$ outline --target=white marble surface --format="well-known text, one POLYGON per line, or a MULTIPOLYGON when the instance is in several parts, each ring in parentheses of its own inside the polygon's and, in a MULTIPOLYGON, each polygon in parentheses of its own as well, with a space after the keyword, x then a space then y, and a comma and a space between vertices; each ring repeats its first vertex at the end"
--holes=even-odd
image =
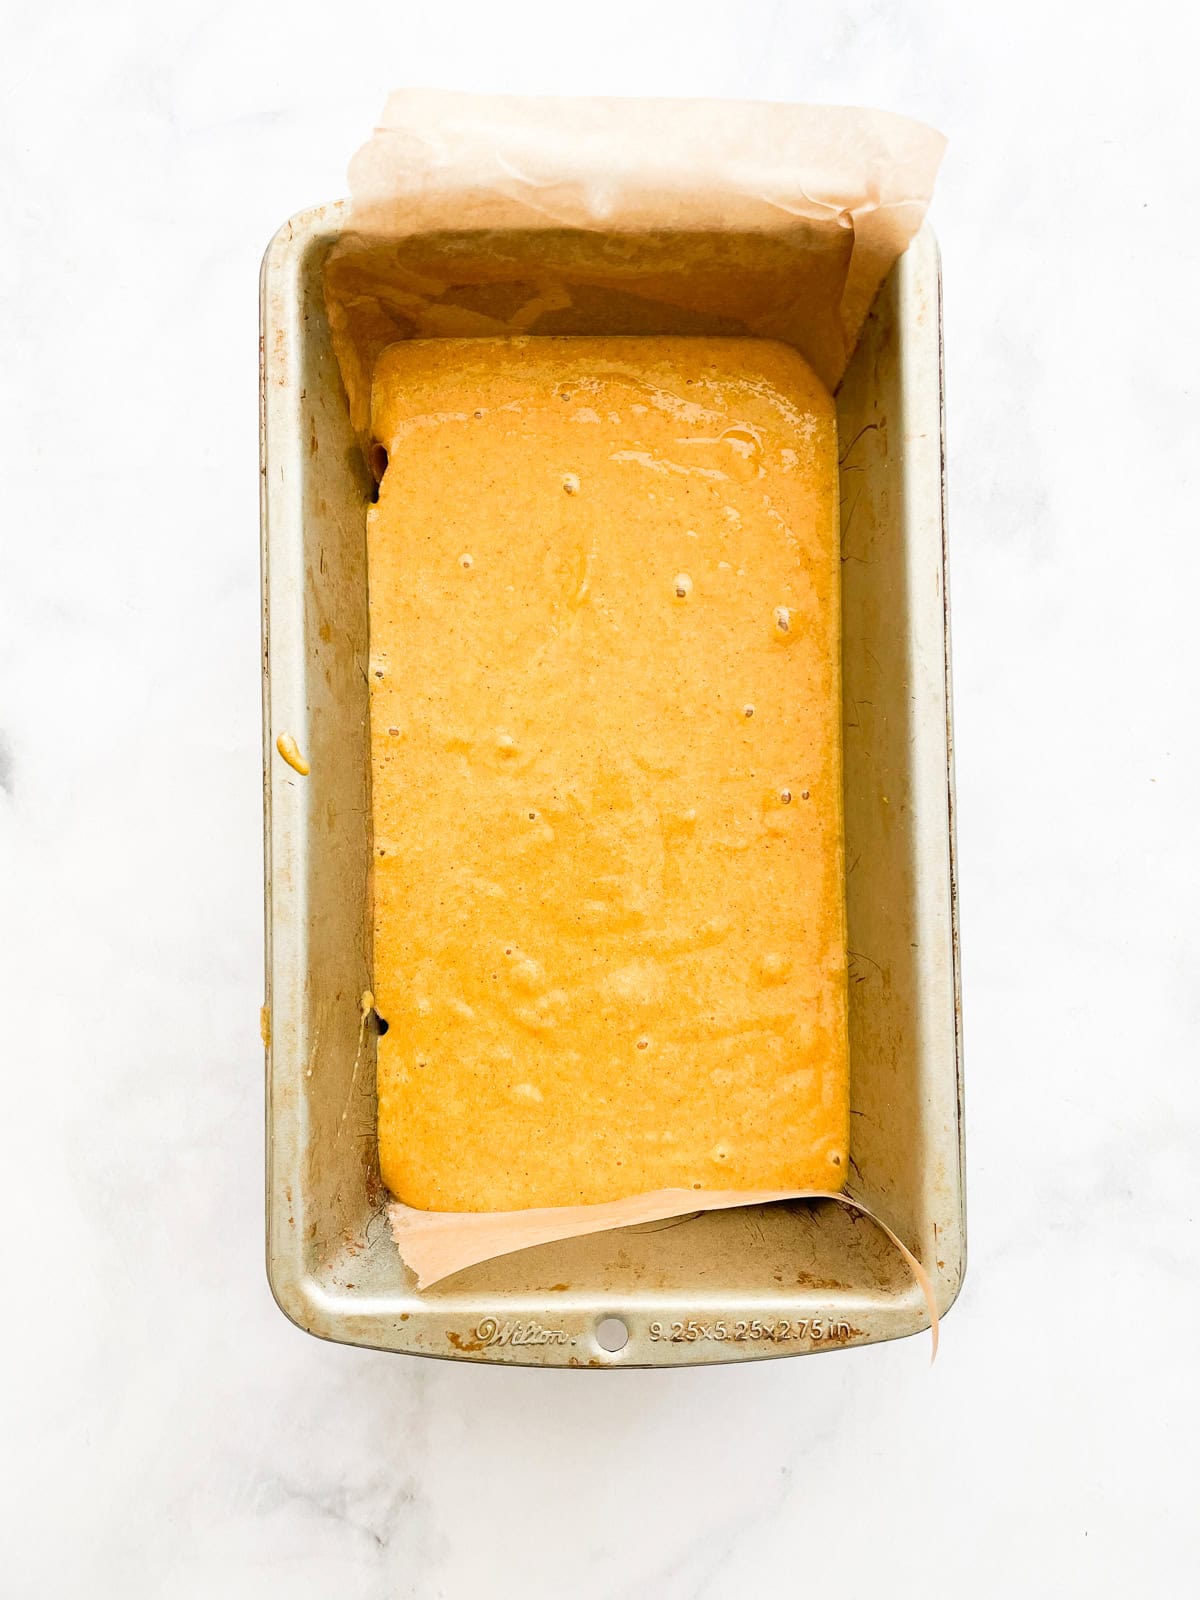
POLYGON ((3 1058, 5 1062, 4 1595, 18 1597, 545 1597, 837 1595, 1104 1596, 1187 1592, 1198 1571, 1196 1152, 1200 1131, 1197 887, 1197 271, 1195 25, 1160 0, 1140 4, 665 3, 608 0, 574 23, 571 5, 362 4, 344 37, 331 4, 81 3, 6 9, 0 109, 3 521, 0 596, 3 1058), (264 243, 282 217, 343 190, 343 166, 392 82, 535 91, 699 93, 880 103, 934 120, 953 141, 933 214, 944 251, 969 1125, 971 1269, 932 1373, 918 1342, 742 1369, 599 1375, 471 1369, 320 1345, 290 1328, 270 1301, 262 1266, 256 273, 264 243))

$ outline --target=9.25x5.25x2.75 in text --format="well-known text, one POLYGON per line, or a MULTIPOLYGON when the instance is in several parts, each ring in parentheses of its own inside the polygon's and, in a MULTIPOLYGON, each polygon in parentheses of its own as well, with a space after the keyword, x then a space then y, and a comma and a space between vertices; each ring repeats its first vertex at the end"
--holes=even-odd
POLYGON ((816 1341, 844 1339, 850 1337, 853 1330, 848 1322, 841 1319, 815 1317, 800 1319, 759 1319, 717 1320, 707 1323, 694 1320, 668 1322, 652 1321, 648 1330, 651 1341, 689 1343, 705 1340, 720 1342, 811 1340, 816 1341))

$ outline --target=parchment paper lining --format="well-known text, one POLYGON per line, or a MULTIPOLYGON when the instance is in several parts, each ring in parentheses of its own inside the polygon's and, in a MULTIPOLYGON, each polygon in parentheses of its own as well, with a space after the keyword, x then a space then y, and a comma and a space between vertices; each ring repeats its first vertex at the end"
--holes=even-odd
POLYGON ((920 1261, 867 1205, 846 1191, 696 1191, 689 1189, 663 1189, 604 1204, 488 1213, 425 1212, 397 1202, 387 1208, 393 1234, 403 1260, 416 1275, 418 1289, 425 1288, 469 1266, 536 1245, 645 1222, 712 1210, 801 1199, 834 1201, 871 1220, 880 1227, 905 1260, 921 1290, 929 1312, 932 1340, 931 1361, 936 1358, 940 1322, 932 1284, 920 1261))
MULTIPOLYGON (((405 90, 390 96, 375 134, 350 163, 351 225, 325 265, 325 293, 333 341, 357 433, 371 461, 370 387, 375 361, 387 346, 404 338, 534 334, 660 333, 743 334, 781 339, 799 349, 832 390, 842 375, 875 292, 922 222, 945 143, 935 130, 891 113, 850 108, 707 101, 522 99, 405 90)), ((705 1210, 802 1198, 835 1200, 881 1226, 909 1264, 929 1306, 935 1354, 939 1325, 932 1287, 918 1259, 865 1203, 851 1195, 808 1191, 742 1192, 665 1189, 600 1205, 500 1213, 430 1213, 396 1203, 388 1209, 397 1246, 423 1288, 467 1266, 540 1243, 705 1210)))
POLYGON ((905 117, 874 110, 713 101, 518 99, 404 90, 391 96, 375 134, 350 163, 351 228, 326 265, 326 295, 335 347, 359 435, 368 429, 370 375, 380 350, 401 338, 521 333, 743 333, 782 339, 803 353, 832 390, 840 379, 876 290, 923 220, 944 146, 942 135, 905 117))

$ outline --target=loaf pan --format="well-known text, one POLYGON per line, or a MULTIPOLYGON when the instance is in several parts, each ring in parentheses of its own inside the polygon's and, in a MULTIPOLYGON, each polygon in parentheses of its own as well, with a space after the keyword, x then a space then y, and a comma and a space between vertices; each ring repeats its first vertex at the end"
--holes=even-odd
MULTIPOLYGON (((546 1245, 478 1265, 419 1293, 390 1236, 376 1158, 374 1034, 363 1019, 363 996, 372 989, 369 892, 370 824, 365 513, 374 489, 350 423, 323 302, 321 266, 347 220, 344 202, 298 214, 270 242, 261 279, 261 494, 265 843, 268 1278, 279 1307, 303 1330, 342 1343, 479 1362, 572 1367, 677 1366, 815 1353, 909 1335, 929 1325, 926 1305, 902 1260, 874 1225, 829 1202, 738 1208, 546 1245), (277 754, 279 736, 292 737, 311 769, 304 777, 277 754)), ((954 1302, 965 1266, 960 1026, 944 491, 940 273, 936 243, 926 224, 883 284, 837 396, 842 500, 845 808, 850 987, 852 1185, 904 1239, 927 1266, 941 1314, 954 1302)))

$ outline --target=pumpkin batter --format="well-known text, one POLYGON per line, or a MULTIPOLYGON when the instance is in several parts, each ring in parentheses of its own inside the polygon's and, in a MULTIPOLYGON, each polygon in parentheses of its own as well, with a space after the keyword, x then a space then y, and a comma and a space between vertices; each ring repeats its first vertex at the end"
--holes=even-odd
POLYGON ((379 1143, 383 1179, 399 1199, 426 1210, 489 1210, 599 1202, 657 1188, 841 1188, 847 1163, 848 1111, 840 725, 839 556, 835 411, 829 393, 791 348, 765 340, 645 336, 407 341, 386 349, 376 366, 371 423, 389 461, 368 525, 376 1007, 389 1029, 378 1041, 379 1143))

